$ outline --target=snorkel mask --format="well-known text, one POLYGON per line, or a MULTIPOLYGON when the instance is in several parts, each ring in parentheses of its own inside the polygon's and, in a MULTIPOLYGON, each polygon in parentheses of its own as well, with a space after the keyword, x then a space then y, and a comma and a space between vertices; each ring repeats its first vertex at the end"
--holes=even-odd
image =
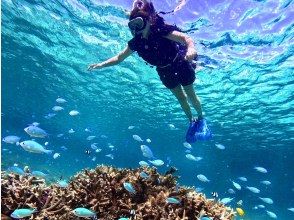
POLYGON ((147 22, 145 18, 141 17, 137 17, 129 21, 128 26, 132 33, 133 34, 137 34, 141 31, 144 30, 147 24, 147 22))

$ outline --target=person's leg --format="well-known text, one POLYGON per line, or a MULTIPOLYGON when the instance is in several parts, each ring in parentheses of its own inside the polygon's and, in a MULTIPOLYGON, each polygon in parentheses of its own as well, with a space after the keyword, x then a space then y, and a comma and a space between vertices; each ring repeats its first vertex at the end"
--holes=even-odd
POLYGON ((192 84, 185 86, 183 86, 184 89, 191 103, 197 112, 198 113, 198 117, 199 119, 203 118, 203 116, 201 104, 199 99, 195 92, 193 85, 193 82, 192 84))
POLYGON ((193 119, 192 113, 188 102, 186 94, 185 94, 181 85, 179 85, 173 89, 170 89, 171 91, 175 96, 178 100, 182 108, 189 120, 191 122, 193 119))

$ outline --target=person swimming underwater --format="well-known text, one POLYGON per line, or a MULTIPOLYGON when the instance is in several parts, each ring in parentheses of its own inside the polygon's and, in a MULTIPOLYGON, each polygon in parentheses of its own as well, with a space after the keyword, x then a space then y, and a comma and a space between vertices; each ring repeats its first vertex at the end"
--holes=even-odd
POLYGON ((195 67, 192 62, 192 61, 197 55, 193 40, 187 35, 181 32, 176 26, 166 24, 163 18, 157 14, 152 3, 145 0, 136 0, 133 5, 133 8, 130 14, 128 25, 133 37, 128 43, 124 50, 115 56, 103 62, 99 63, 91 64, 88 68, 89 71, 115 65, 123 61, 135 51, 145 61, 151 65, 156 67, 157 72, 163 84, 175 95, 188 119, 191 122, 195 121, 188 100, 190 101, 192 105, 198 113, 198 120, 204 119, 203 118, 202 106, 193 86, 195 79, 195 67))

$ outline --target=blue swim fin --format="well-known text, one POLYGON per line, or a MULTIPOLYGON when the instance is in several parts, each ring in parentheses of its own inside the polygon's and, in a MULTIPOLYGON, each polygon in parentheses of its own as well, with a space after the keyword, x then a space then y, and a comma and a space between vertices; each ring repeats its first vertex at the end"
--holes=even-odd
POLYGON ((212 134, 209 128, 205 119, 199 119, 201 120, 194 121, 190 123, 186 136, 186 141, 189 143, 193 143, 197 141, 198 140, 203 140, 201 141, 209 140, 212 138, 212 134))

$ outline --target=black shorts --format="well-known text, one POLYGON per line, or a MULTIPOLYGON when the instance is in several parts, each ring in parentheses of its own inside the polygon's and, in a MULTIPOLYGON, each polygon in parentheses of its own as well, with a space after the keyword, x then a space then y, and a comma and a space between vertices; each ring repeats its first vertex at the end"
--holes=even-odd
POLYGON ((195 71, 193 66, 192 63, 186 60, 177 60, 176 62, 166 67, 160 68, 162 67, 157 67, 156 69, 158 73, 163 84, 169 89, 173 89, 179 85, 186 86, 192 84, 195 80, 195 71))

